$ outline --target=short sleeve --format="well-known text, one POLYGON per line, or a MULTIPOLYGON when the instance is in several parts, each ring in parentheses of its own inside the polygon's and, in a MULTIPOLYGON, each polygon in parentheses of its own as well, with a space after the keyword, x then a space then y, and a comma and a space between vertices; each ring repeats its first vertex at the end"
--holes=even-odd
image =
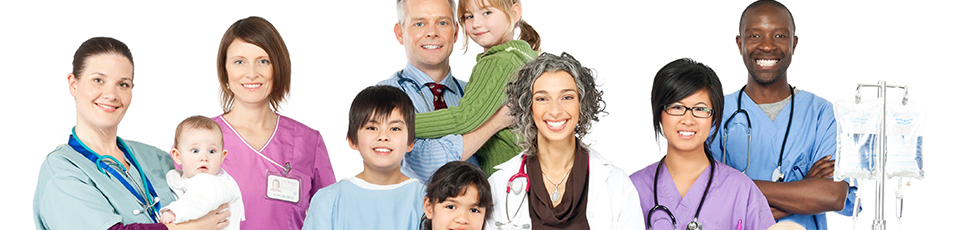
POLYGON ((312 186, 309 193, 311 196, 311 202, 314 193, 320 189, 328 186, 336 182, 332 166, 327 149, 323 140, 318 131, 313 131, 316 137, 314 138, 317 142, 313 156, 314 166, 313 173, 312 186))
MULTIPOLYGON (((53 176, 48 180, 40 182, 47 184, 35 195, 37 222, 39 229, 106 229, 122 221, 122 216, 118 215, 111 204, 105 197, 98 188, 93 185, 93 181, 89 180, 81 172, 56 172, 57 166, 51 166, 52 164, 50 157, 42 168, 42 174, 47 173, 53 176)), ((70 164, 70 162, 60 162, 60 164, 70 164)))
MULTIPOLYGON (((854 186, 850 186, 847 194, 844 206, 842 210, 837 212, 839 214, 845 216, 853 216, 853 210, 855 207, 857 201, 856 200, 857 192, 858 188, 854 186)), ((859 213, 861 213, 863 208, 862 209, 862 205, 859 205, 859 213)))
POLYGON ((334 215, 336 196, 336 190, 334 185, 320 190, 312 196, 307 215, 302 228, 304 230, 327 229, 334 229, 334 215))
POLYGON ((774 224, 776 224, 765 196, 763 194, 759 189, 752 181, 749 180, 745 182, 750 186, 741 186, 748 188, 747 210, 745 214, 746 218, 742 225, 744 229, 759 230, 766 229, 774 224))

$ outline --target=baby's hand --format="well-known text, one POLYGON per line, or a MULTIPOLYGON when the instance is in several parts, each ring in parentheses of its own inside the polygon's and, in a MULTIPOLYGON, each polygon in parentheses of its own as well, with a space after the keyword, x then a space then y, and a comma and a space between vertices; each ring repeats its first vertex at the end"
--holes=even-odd
POLYGON ((168 224, 174 222, 175 218, 175 214, 174 212, 170 210, 166 210, 166 211, 162 213, 161 218, 161 223, 166 224, 168 224))

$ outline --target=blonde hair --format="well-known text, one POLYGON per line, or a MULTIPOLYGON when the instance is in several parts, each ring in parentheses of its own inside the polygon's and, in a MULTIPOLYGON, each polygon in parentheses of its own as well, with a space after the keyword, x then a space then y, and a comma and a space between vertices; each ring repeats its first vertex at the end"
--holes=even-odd
MULTIPOLYGON (((505 33, 512 33, 517 26, 520 30, 519 39, 527 42, 532 50, 539 51, 540 47, 541 39, 539 35, 531 25, 527 23, 520 17, 519 21, 510 24, 510 26, 505 33)), ((521 5, 521 0, 477 0, 479 6, 484 6, 486 1, 492 6, 504 12, 508 21, 511 22, 514 20, 513 15, 510 14, 513 5, 517 4, 521 5)), ((459 0, 456 15, 460 24, 462 25, 462 30, 467 30, 464 25, 465 21, 464 13, 468 13, 469 2, 474 0, 459 0)), ((464 40, 463 49, 467 49, 468 41, 469 38, 466 32, 463 36, 464 40)))
POLYGON ((178 148, 179 138, 182 134, 183 130, 191 129, 195 129, 211 131, 217 131, 220 135, 220 140, 222 140, 221 136, 222 132, 221 127, 214 121, 210 118, 203 116, 199 115, 195 115, 185 119, 177 126, 176 130, 174 143, 173 147, 178 148))

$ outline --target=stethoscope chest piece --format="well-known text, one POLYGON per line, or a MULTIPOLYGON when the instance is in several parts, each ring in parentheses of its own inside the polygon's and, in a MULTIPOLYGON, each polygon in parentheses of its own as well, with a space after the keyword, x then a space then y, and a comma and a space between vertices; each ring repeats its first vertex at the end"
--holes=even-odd
POLYGON ((513 182, 511 188, 512 192, 516 195, 520 195, 523 190, 524 187, 522 178, 516 178, 513 182))
POLYGON ((774 170, 772 174, 772 178, 774 181, 775 182, 782 182, 784 178, 784 174, 781 173, 781 167, 779 166, 774 170))
POLYGON ((702 230, 702 225, 698 222, 695 220, 690 222, 689 222, 687 226, 687 230, 702 230))
MULTIPOLYGON (((507 224, 500 221, 496 221, 495 224, 495 225, 501 229, 506 229, 501 227, 508 225, 512 225, 511 223, 507 224)), ((531 229, 531 224, 525 223, 527 224, 520 225, 521 229, 531 229)), ((513 227, 515 227, 514 224, 513 227)))

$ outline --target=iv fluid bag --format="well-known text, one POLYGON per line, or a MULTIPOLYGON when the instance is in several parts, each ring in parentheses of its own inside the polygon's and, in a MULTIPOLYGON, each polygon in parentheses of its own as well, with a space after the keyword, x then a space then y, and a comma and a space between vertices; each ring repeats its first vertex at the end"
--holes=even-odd
POLYGON ((924 175, 922 154, 923 132, 922 128, 925 121, 923 106, 910 104, 908 105, 888 105, 886 128, 887 142, 886 174, 889 178, 898 177, 909 177, 918 179, 922 179, 924 175))
POLYGON ((857 103, 850 101, 838 101, 833 104, 838 126, 837 139, 837 150, 835 156, 835 180, 842 180, 846 178, 852 178, 873 179, 877 169, 875 169, 877 143, 879 142, 878 131, 881 123, 882 107, 880 102, 873 100, 864 100, 857 103))

